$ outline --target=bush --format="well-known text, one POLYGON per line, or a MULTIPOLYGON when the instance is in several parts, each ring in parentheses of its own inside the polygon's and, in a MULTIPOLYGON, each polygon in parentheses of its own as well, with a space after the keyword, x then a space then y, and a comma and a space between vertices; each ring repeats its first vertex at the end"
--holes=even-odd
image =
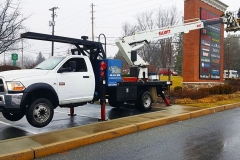
POLYGON ((184 89, 182 90, 174 90, 171 92, 171 96, 176 98, 180 98, 185 99, 183 98, 197 99, 205 97, 205 96, 209 94, 204 94, 200 91, 194 90, 190 90, 184 89))
POLYGON ((185 89, 180 86, 178 86, 174 87, 171 91, 171 94, 172 102, 180 104, 199 103, 215 103, 219 101, 226 100, 234 98, 240 98, 240 88, 240 79, 228 79, 224 82, 225 84, 208 88, 201 88, 197 90, 195 90, 185 89))
POLYGON ((232 92, 235 92, 240 91, 240 79, 227 79, 229 80, 225 80, 225 83, 230 86, 233 87, 231 88, 232 92))
POLYGON ((21 69, 21 68, 17 66, 3 65, 4 66, 0 66, 0 72, 5 71, 12 70, 16 70, 21 69))
POLYGON ((180 86, 175 87, 171 92, 171 96, 178 99, 180 98, 184 99, 185 98, 189 98, 193 100, 199 99, 207 97, 211 95, 222 94, 229 94, 233 93, 233 87, 230 85, 225 84, 223 85, 216 86, 209 88, 201 88, 198 90, 181 89, 183 88, 180 86))
POLYGON ((231 85, 226 84, 222 85, 216 86, 209 88, 211 94, 229 94, 233 93, 233 87, 231 85))

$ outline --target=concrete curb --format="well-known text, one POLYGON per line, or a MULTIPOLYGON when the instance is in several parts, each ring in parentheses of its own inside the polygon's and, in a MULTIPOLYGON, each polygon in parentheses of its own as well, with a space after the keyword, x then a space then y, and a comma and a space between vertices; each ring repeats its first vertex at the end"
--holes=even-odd
MULTIPOLYGON (((24 136, 27 137, 32 141, 39 144, 39 147, 34 147, 20 151, 7 154, 0 154, 0 160, 17 160, 15 159, 24 160, 29 160, 63 152, 69 150, 79 147, 91 144, 110 139, 122 136, 128 134, 133 133, 151 128, 168 124, 185 120, 202 116, 230 109, 237 108, 240 104, 239 102, 234 104, 224 105, 211 108, 203 109, 198 110, 166 117, 160 117, 140 122, 134 121, 130 125, 130 123, 125 126, 107 130, 108 131, 102 131, 77 138, 74 138, 55 143, 45 145, 33 140, 31 137, 38 135, 28 136, 24 136)), ((117 120, 116 123, 120 123, 117 120)), ((15 138, 20 140, 21 138, 15 138)), ((15 141, 12 138, 11 141, 15 141)), ((150 114, 152 113, 147 113, 150 114)), ((134 117, 136 116, 131 116, 134 117)), ((68 129, 63 129, 66 130, 68 129)))
POLYGON ((26 150, 23 150, 18 152, 7 154, 0 155, 0 160, 31 160, 35 158, 34 155, 34 150, 30 149, 26 150))
POLYGON ((118 128, 107 131, 97 133, 79 138, 72 139, 60 142, 61 143, 54 143, 49 145, 45 145, 41 147, 33 148, 35 154, 35 158, 38 158, 46 156, 53 154, 59 153, 76 148, 82 146, 95 143, 106 140, 122 136, 128 134, 136 132, 138 130, 136 125, 129 125, 127 126, 118 128))
POLYGON ((197 111, 190 112, 191 118, 194 118, 202 116, 209 114, 211 114, 215 112, 215 110, 211 108, 207 109, 204 109, 197 111))
POLYGON ((240 103, 237 103, 233 104, 229 104, 224 106, 225 111, 226 110, 229 109, 238 108, 236 107, 240 106, 240 103))
POLYGON ((190 119, 191 118, 189 113, 185 113, 187 114, 182 114, 175 116, 168 117, 164 118, 160 118, 147 121, 139 123, 136 123, 136 124, 138 127, 139 131, 145 130, 151 128, 164 125, 176 122, 182 121, 188 119, 190 119))

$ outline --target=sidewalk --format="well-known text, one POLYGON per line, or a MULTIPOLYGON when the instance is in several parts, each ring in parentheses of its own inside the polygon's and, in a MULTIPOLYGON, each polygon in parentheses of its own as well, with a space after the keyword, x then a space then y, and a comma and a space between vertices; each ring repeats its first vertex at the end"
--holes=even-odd
MULTIPOLYGON (((136 132, 140 131, 154 127, 185 120, 225 110, 238 107, 240 103, 225 105, 207 109, 202 109, 197 107, 193 107, 185 106, 175 105, 168 107, 162 107, 163 110, 159 111, 117 119, 80 126, 57 131, 22 137, 6 140, 0 141, 0 160, 11 160, 13 159, 28 160, 62 152, 79 147, 113 138, 136 132)), ((154 107, 161 107, 155 104, 154 107)))

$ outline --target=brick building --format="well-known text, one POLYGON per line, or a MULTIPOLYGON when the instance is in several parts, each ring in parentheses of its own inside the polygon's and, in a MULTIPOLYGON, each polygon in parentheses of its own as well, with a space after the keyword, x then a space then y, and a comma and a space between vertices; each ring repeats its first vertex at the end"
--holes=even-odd
MULTIPOLYGON (((183 63, 183 88, 197 89, 203 87, 210 87, 214 85, 219 85, 223 83, 223 76, 224 50, 224 24, 217 24, 215 25, 207 26, 206 25, 204 29, 191 31, 188 34, 184 34, 184 40, 183 63)), ((185 23, 197 18, 204 19, 211 19, 222 16, 222 15, 226 10, 228 6, 219 0, 184 0, 184 17, 185 23)))

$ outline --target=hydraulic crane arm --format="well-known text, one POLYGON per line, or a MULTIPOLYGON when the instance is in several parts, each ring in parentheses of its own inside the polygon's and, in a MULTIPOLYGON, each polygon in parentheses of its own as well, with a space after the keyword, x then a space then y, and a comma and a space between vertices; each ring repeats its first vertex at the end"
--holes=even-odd
POLYGON ((141 48, 146 44, 151 42, 153 40, 161 39, 169 37, 173 35, 174 34, 184 32, 184 33, 188 33, 189 31, 204 28, 204 24, 202 20, 198 20, 196 21, 187 23, 179 25, 161 28, 158 29, 145 31, 136 33, 134 35, 123 37, 118 39, 117 38, 115 42, 123 56, 129 65, 133 65, 141 66, 148 65, 148 63, 143 60, 138 54, 137 57, 137 61, 134 62, 134 65, 131 60, 131 51, 133 51, 137 50, 141 48))
POLYGON ((115 40, 115 42, 120 51, 117 52, 121 52, 127 63, 132 66, 143 66, 148 65, 148 62, 145 62, 137 53, 137 59, 138 60, 133 63, 131 60, 131 51, 133 51, 137 50, 141 48, 146 44, 150 43, 153 40, 163 39, 169 37, 173 36, 174 34, 183 32, 184 33, 188 33, 189 31, 204 28, 204 26, 209 25, 221 23, 226 24, 226 31, 234 31, 240 30, 240 25, 239 27, 240 20, 239 18, 235 18, 235 17, 231 12, 227 12, 221 17, 212 19, 204 20, 195 19, 195 21, 190 22, 179 25, 166 27, 157 29, 140 32, 134 34, 130 36, 123 37, 115 40))

